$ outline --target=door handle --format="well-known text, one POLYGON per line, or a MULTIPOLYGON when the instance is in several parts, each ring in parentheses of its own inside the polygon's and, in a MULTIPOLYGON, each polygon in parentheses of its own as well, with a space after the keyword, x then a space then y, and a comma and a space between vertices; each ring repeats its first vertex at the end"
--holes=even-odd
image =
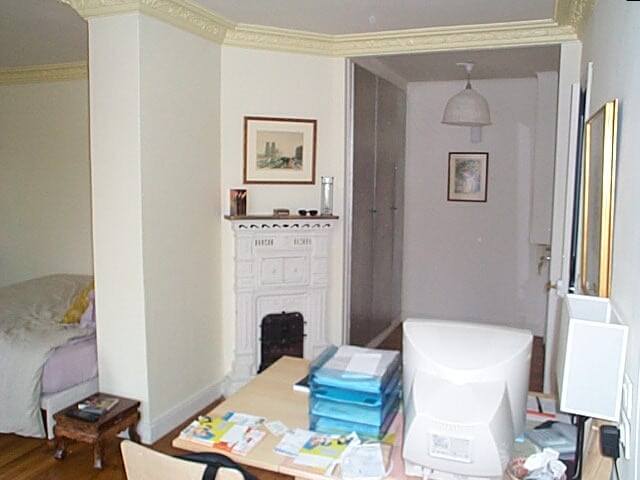
POLYGON ((539 276, 542 272, 542 269, 545 263, 550 262, 551 258, 551 256, 549 255, 544 255, 540 256, 537 268, 538 274, 539 276))
POLYGON ((552 283, 551 281, 547 281, 545 285, 545 291, 549 292, 552 289, 557 289, 558 287, 557 283, 552 283))

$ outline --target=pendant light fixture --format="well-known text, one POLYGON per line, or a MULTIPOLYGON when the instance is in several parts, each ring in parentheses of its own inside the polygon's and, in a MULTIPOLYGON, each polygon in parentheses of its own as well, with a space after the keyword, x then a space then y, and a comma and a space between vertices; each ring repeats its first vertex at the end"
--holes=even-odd
POLYGON ((472 127, 471 136, 474 143, 480 141, 480 129, 474 127, 480 127, 490 125, 491 121, 489 107, 487 100, 472 88, 470 79, 474 64, 470 62, 456 63, 467 71, 467 83, 464 89, 449 99, 446 105, 441 123, 458 126, 467 126, 472 127))

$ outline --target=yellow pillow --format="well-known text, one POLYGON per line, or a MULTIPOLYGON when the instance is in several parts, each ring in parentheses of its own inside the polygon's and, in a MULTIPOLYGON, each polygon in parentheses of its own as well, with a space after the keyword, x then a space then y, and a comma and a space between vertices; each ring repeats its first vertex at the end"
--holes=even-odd
POLYGON ((69 308, 62 319, 60 323, 69 324, 78 323, 82 315, 89 305, 89 294, 94 288, 94 283, 93 281, 83 288, 73 299, 69 308))

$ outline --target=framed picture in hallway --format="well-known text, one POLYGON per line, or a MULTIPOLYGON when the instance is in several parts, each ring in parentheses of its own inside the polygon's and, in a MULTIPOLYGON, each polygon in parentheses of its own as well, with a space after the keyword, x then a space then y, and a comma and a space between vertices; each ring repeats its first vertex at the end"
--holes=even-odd
POLYGON ((487 202, 488 164, 488 153, 484 152, 449 152, 448 179, 448 190, 447 197, 448 201, 481 202, 487 202))
POLYGON ((246 116, 244 120, 244 167, 243 180, 245 184, 315 184, 316 127, 317 121, 311 119, 262 117, 246 116))

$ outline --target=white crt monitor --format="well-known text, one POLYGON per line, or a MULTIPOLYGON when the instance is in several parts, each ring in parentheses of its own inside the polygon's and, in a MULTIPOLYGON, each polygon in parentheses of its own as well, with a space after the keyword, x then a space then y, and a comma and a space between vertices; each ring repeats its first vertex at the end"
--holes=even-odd
POLYGON ((532 335, 529 331, 499 326, 451 321, 408 319, 403 324, 403 387, 405 420, 403 450, 406 474, 435 479, 449 479, 462 477, 483 479, 501 478, 512 454, 514 440, 524 432, 531 356, 532 335))

